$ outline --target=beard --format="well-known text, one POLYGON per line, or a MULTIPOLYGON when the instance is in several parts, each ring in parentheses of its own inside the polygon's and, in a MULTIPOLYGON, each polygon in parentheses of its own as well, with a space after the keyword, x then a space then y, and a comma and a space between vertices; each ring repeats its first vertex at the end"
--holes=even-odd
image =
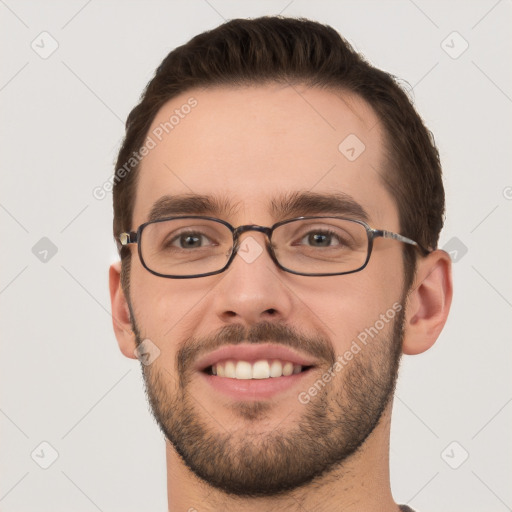
MULTIPOLYGON (((154 417, 162 432, 186 465, 196 476, 215 488, 227 494, 240 497, 275 497, 307 485, 341 467, 346 460, 355 454, 374 430, 394 393, 401 355, 405 312, 403 307, 378 334, 371 338, 349 362, 306 403, 296 400, 301 404, 298 419, 288 428, 278 425, 273 430, 264 432, 255 425, 254 431, 250 431, 250 423, 276 414, 276 405, 270 401, 258 401, 222 402, 220 407, 229 407, 233 413, 244 420, 239 429, 224 428, 216 421, 208 422, 209 416, 200 402, 201 397, 193 396, 190 390, 195 371, 192 367, 197 357, 226 344, 275 342, 300 350, 325 362, 325 372, 336 364, 336 357, 330 340, 322 336, 308 336, 282 324, 265 321, 248 327, 239 324, 226 326, 214 334, 203 338, 189 337, 179 345, 176 353, 174 373, 153 363, 146 366, 141 364, 147 395, 154 417)), ((143 339, 132 314, 132 326, 139 346, 143 339)), ((319 366, 312 369, 317 373, 316 383, 321 377, 319 366)))

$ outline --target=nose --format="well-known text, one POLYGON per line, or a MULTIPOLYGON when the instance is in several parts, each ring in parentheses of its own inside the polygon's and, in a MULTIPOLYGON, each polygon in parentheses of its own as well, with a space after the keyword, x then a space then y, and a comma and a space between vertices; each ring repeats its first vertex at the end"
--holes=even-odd
POLYGON ((287 273, 278 268, 272 259, 267 247, 268 239, 263 232, 251 231, 240 235, 237 254, 221 280, 216 287, 215 306, 217 316, 224 322, 250 325, 263 321, 284 321, 291 314, 293 302, 293 294, 285 282, 292 274, 287 273))

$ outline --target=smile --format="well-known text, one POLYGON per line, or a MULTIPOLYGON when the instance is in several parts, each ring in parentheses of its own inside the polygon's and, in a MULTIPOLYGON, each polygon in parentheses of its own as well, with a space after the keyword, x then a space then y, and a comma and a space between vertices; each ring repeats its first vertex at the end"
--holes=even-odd
POLYGON ((263 359, 252 362, 241 360, 230 360, 220 361, 207 368, 206 372, 211 375, 233 379, 245 380, 252 379, 265 379, 282 377, 300 373, 305 370, 310 368, 310 366, 303 366, 289 361, 285 361, 277 359, 263 359))

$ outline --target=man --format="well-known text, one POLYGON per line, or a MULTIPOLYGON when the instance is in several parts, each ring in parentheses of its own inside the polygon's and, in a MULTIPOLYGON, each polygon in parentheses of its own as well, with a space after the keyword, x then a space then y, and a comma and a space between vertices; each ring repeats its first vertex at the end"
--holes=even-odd
POLYGON ((395 504, 390 490, 388 461, 392 401, 401 353, 418 354, 433 346, 446 321, 452 297, 450 257, 436 247, 443 221, 444 195, 438 153, 427 129, 392 76, 370 66, 331 28, 308 20, 268 17, 251 20, 233 20, 172 51, 159 66, 137 107, 130 114, 114 177, 114 232, 122 260, 109 269, 114 329, 122 354, 140 359, 152 412, 166 437, 169 511, 394 511, 411 509, 395 504))

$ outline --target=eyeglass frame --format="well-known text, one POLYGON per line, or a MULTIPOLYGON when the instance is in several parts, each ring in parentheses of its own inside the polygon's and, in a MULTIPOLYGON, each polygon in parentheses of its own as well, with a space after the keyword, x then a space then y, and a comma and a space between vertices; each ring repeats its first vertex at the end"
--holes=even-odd
POLYGON ((362 220, 336 216, 303 216, 280 221, 269 227, 254 225, 243 225, 236 227, 221 219, 215 217, 187 215, 188 216, 175 216, 152 220, 141 224, 136 231, 123 232, 116 239, 121 249, 131 244, 137 244, 139 258, 144 268, 154 275, 165 278, 178 279, 188 279, 220 274, 230 266, 240 247, 240 235, 246 232, 253 231, 264 233, 267 237, 266 248, 271 258, 278 268, 289 273, 309 277, 321 277, 352 274, 363 270, 368 265, 373 248, 373 242, 375 238, 382 238, 395 240, 415 247, 425 256, 433 252, 417 242, 405 236, 386 230, 372 228, 362 220), (319 219, 327 218, 350 221, 361 225, 365 228, 368 240, 367 255, 366 259, 362 266, 354 270, 338 273, 309 273, 305 274, 288 269, 279 263, 271 245, 272 235, 277 228, 285 224, 300 220, 319 219), (226 264, 219 270, 201 274, 176 276, 158 273, 148 267, 142 255, 141 242, 142 233, 146 226, 157 223, 188 218, 214 221, 224 225, 231 231, 233 239, 232 252, 226 264))

